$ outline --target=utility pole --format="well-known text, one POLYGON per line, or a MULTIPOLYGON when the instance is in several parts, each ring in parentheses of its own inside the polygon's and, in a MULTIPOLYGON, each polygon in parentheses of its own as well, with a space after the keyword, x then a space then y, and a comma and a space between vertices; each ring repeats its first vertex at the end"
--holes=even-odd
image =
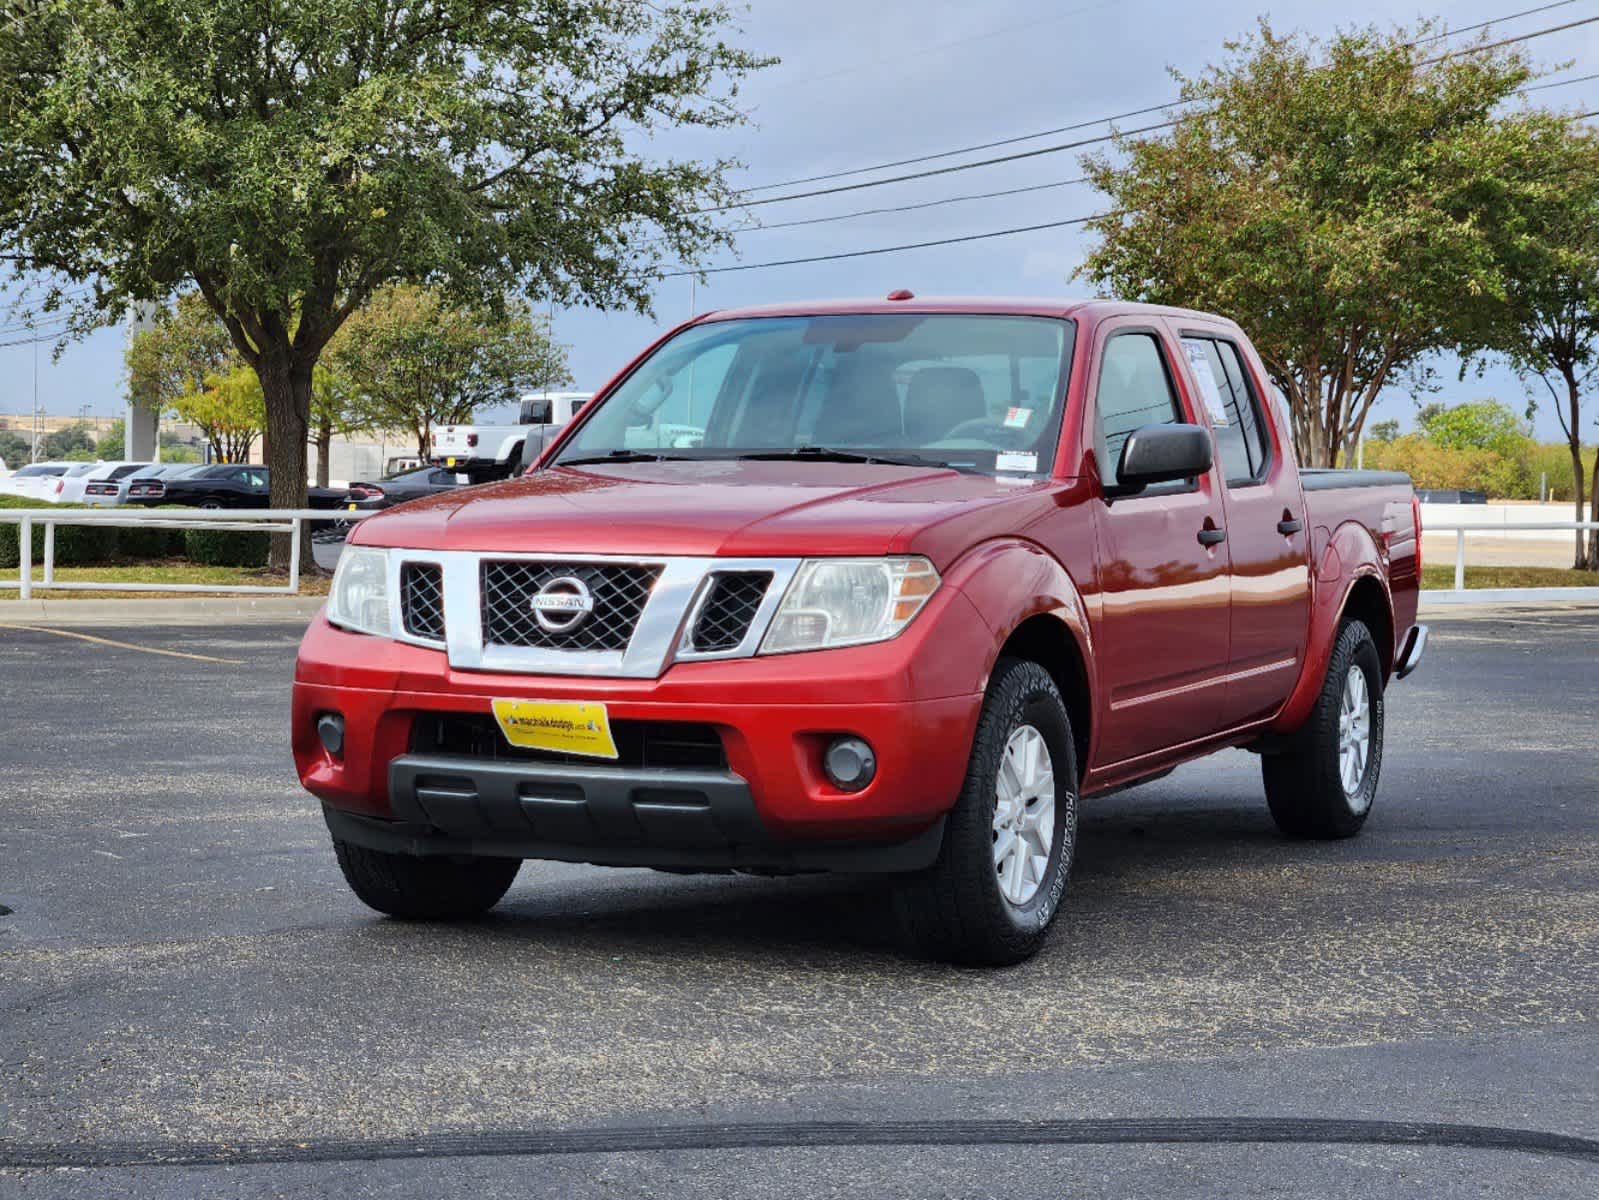
POLYGON ((38 340, 36 336, 32 344, 33 368, 33 440, 31 461, 37 462, 39 457, 39 446, 42 424, 42 413, 39 402, 38 385, 38 340))

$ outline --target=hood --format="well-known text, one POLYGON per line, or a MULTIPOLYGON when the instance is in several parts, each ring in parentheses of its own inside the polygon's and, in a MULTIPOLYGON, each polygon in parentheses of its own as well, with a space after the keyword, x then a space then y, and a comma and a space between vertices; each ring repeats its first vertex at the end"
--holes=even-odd
POLYGON ((1005 481, 943 469, 866 464, 712 460, 556 468, 502 483, 465 488, 408 503, 360 523, 351 543, 419 549, 578 554, 587 553, 716 556, 778 556, 925 553, 943 565, 926 535, 936 527, 954 537, 934 539, 958 552, 988 528, 1019 530, 1029 517, 1011 507, 1051 507, 1048 482, 1005 481))

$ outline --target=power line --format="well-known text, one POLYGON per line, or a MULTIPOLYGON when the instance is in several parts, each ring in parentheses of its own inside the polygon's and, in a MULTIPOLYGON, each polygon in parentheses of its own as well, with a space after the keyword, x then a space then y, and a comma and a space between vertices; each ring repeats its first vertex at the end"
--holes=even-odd
POLYGON ((1167 121, 1133 129, 960 164, 881 179, 808 191, 720 206, 699 211, 705 213, 726 211, 858 190, 917 179, 937 176, 976 168, 1052 154, 1108 141, 1120 136, 1129 136, 1172 127, 1176 121, 1167 121))
POLYGON ((851 219, 865 216, 908 212, 960 202, 1009 196, 1063 187, 1088 182, 1087 176, 1064 180, 982 193, 960 195, 907 205, 882 207, 765 225, 750 226, 735 231, 738 235, 851 219))
POLYGON ((1527 87, 1519 90, 1521 94, 1566 86, 1599 78, 1599 72, 1586 75, 1527 87))
MULTIPOLYGON (((885 170, 1004 146, 1180 106, 1188 102, 1178 100, 1051 129, 924 155, 740 189, 739 195, 746 196, 759 192, 885 170)), ((828 189, 818 189, 780 197, 749 200, 702 211, 717 212, 900 182, 936 174, 990 165, 1013 160, 1003 156, 923 173, 916 173, 828 189)), ((1599 21, 1597 16, 1542 29, 1479 46, 1468 47, 1415 64, 1424 66, 1467 54, 1478 53, 1572 29, 1599 21)), ((1554 3, 1512 13, 1470 26, 1421 39, 1411 45, 1484 28, 1494 24, 1569 4, 1577 0, 1559 0, 1554 3)), ((1061 149, 1111 140, 1117 135, 1113 133, 1075 143, 1025 153, 1014 157, 1057 152, 1061 149)), ((1162 125, 1148 126, 1149 130, 1168 127, 1176 122, 1167 122, 1162 125)))
POLYGON ((1418 39, 1408 44, 1412 47, 1474 31, 1484 29, 1496 24, 1570 5, 1579 0, 1556 0, 1556 2, 1507 14, 1474 24, 1447 30, 1418 39))
MULTIPOLYGON (((1038 191, 1049 190, 1088 182, 1088 177, 1081 176, 1072 179, 979 193, 970 193, 904 205, 884 206, 776 223, 745 226, 733 232, 738 236, 760 232, 829 223, 875 215, 885 215, 924 210, 950 204, 990 198, 1001 198, 1038 191)), ((1599 73, 1585 75, 1520 89, 1517 94, 1567 86, 1599 78, 1599 73)))
POLYGON ((841 171, 833 172, 741 189, 740 195, 815 182, 819 182, 945 158, 1003 146, 1085 128, 1104 123, 1164 110, 1182 102, 1174 101, 1054 128, 945 151, 841 171))
POLYGON ((1469 47, 1432 58, 1416 64, 1419 68, 1469 54, 1480 53, 1544 36, 1599 22, 1599 16, 1587 18, 1476 46, 1469 47))
POLYGON ((990 239, 1024 233, 1084 224, 1107 214, 1093 214, 1084 217, 928 241, 830 254, 747 264, 740 264, 696 270, 682 270, 663 273, 664 278, 743 271, 878 255, 908 250, 936 247, 990 239))
MULTIPOLYGON (((1106 212, 1071 219, 926 241, 829 254, 707 268, 699 270, 680 270, 662 273, 664 278, 735 272, 849 259, 986 240, 1018 234, 1080 225, 1112 215, 1106 212)), ((1573 120, 1582 120, 1599 117, 1599 109, 1573 115, 1573 120)))

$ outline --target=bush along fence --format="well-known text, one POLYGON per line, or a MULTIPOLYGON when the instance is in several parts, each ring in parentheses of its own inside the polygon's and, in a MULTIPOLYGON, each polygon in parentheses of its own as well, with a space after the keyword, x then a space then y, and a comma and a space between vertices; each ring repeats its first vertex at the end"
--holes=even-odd
MULTIPOLYGON (((264 531, 118 527, 100 524, 58 524, 55 531, 53 564, 61 566, 87 566, 156 560, 184 559, 202 565, 261 568, 267 564, 270 534, 264 531)), ((0 570, 20 567, 20 542, 10 525, 0 531, 0 570)), ((41 564, 45 557, 46 530, 44 522, 32 523, 32 562, 41 564)), ((38 509, 40 502, 20 497, 0 497, 0 509, 38 509)), ((64 504, 51 506, 53 510, 105 513, 115 511, 104 507, 64 504)), ((164 506, 149 511, 162 514, 188 514, 195 510, 174 506, 164 506)))
POLYGON ((63 590, 236 594, 299 594, 301 549, 307 527, 354 523, 369 514, 311 510, 209 510, 175 506, 147 509, 66 505, 42 506, 35 501, 0 498, 0 568, 15 568, 16 578, 0 578, 0 589, 16 589, 21 599, 29 600, 35 587, 63 590), (156 583, 127 581, 55 580, 55 568, 67 565, 113 565, 179 557, 205 566, 265 567, 272 535, 287 536, 291 542, 290 566, 285 584, 156 583), (34 578, 33 566, 43 565, 43 579, 34 578))

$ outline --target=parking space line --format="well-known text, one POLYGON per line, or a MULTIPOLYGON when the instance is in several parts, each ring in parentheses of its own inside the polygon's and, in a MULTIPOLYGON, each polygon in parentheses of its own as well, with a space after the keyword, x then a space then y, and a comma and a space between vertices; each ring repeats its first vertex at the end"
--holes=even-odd
POLYGON ((128 649, 149 654, 186 659, 222 665, 244 665, 244 660, 239 660, 157 648, 61 629, 38 626, 0 623, 0 629, 11 629, 34 632, 41 632, 113 647, 128 649))

